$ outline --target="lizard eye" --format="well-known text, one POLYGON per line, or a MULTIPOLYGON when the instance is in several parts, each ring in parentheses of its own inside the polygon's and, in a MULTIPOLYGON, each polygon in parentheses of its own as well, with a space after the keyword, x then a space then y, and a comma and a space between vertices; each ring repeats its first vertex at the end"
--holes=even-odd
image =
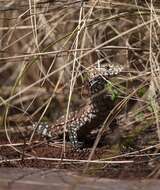
POLYGON ((105 69, 108 70, 112 67, 107 63, 104 61, 103 60, 100 64, 100 67, 105 69))
POLYGON ((106 68, 108 71, 110 68, 110 66, 107 65, 106 68))

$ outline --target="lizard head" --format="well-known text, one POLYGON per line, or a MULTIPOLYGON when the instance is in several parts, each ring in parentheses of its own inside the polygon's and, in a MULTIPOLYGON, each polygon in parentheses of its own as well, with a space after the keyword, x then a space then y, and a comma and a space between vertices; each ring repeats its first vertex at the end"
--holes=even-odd
POLYGON ((89 71, 89 82, 88 80, 89 88, 90 90, 92 95, 97 93, 104 89, 107 82, 110 78, 118 74, 123 71, 123 66, 117 65, 112 65, 101 62, 97 62, 99 63, 94 64, 89 71))
POLYGON ((89 78, 91 79, 95 78, 99 76, 103 77, 107 79, 118 74, 123 71, 124 67, 120 65, 118 65, 112 64, 112 65, 107 63, 103 63, 103 59, 102 61, 99 61, 93 65, 89 71, 89 78))

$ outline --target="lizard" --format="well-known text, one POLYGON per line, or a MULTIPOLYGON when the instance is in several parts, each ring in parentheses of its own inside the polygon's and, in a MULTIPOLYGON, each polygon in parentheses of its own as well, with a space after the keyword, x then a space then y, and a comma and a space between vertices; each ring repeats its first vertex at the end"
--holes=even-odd
POLYGON ((105 120, 107 116, 114 107, 115 106, 112 101, 111 103, 111 98, 108 94, 106 88, 105 90, 106 85, 110 78, 122 72, 123 68, 122 66, 118 65, 112 65, 101 63, 97 63, 92 66, 91 67, 88 72, 88 83, 87 87, 90 93, 89 100, 87 104, 79 110, 70 113, 67 121, 65 123, 65 117, 63 116, 59 118, 54 124, 45 124, 47 123, 34 124, 33 126, 38 134, 39 135, 48 139, 52 139, 63 138, 64 132, 75 149, 80 149, 83 145, 83 143, 78 139, 83 139, 92 131, 102 125, 105 120), (65 131, 63 130, 66 129, 65 131))

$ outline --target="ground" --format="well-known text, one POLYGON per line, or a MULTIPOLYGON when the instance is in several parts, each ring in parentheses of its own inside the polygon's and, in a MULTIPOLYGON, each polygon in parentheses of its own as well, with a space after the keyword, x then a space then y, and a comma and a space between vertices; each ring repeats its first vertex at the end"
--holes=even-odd
MULTIPOLYGON (((122 133, 122 128, 118 128, 113 131, 109 129, 103 136, 98 146, 95 150, 92 159, 96 163, 91 163, 88 165, 87 161, 92 150, 93 149, 91 144, 86 144, 86 148, 79 151, 73 150, 67 142, 66 147, 66 151, 64 155, 63 150, 64 152, 62 143, 48 143, 43 140, 36 137, 31 145, 27 145, 23 140, 22 136, 18 134, 11 135, 12 146, 8 142, 6 138, 4 133, 1 133, 1 144, 0 148, 1 160, 1 167, 36 168, 42 169, 46 169, 55 168, 64 169, 68 171, 76 172, 80 174, 84 172, 86 176, 90 176, 103 177, 117 179, 134 179, 155 178, 159 178, 159 163, 158 150, 157 146, 148 145, 155 140, 155 132, 156 128, 151 127, 140 133, 135 135, 135 137, 125 136, 124 134, 128 130, 123 130, 123 134, 118 136, 116 140, 112 140, 116 133, 122 133), (146 143, 148 148, 145 148, 146 143), (104 164, 99 162, 104 161, 104 164), (150 136, 147 135, 150 133, 150 136)), ((93 139, 97 136, 93 136, 90 140, 94 142, 93 139)))

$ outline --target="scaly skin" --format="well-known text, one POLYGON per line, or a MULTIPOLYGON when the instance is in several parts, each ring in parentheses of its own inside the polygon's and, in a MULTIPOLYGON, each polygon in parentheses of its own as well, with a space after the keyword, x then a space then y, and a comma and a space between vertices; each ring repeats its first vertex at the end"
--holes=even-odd
MULTIPOLYGON (((110 78, 120 73, 123 69, 121 66, 108 65, 98 64, 94 64, 96 65, 92 66, 88 73, 88 89, 90 93, 89 101, 88 104, 83 107, 78 111, 77 111, 70 113, 68 119, 66 123, 66 137, 68 137, 71 143, 76 149, 81 147, 82 145, 80 141, 80 139, 84 139, 88 133, 89 134, 92 130, 99 128, 100 125, 102 125, 108 115, 113 108, 115 106, 110 97, 105 89, 107 82, 110 78)), ((52 139, 61 138, 63 137, 64 131, 65 122, 65 118, 63 115, 54 125, 40 124, 38 125, 36 131, 42 136, 47 137, 52 139)))

